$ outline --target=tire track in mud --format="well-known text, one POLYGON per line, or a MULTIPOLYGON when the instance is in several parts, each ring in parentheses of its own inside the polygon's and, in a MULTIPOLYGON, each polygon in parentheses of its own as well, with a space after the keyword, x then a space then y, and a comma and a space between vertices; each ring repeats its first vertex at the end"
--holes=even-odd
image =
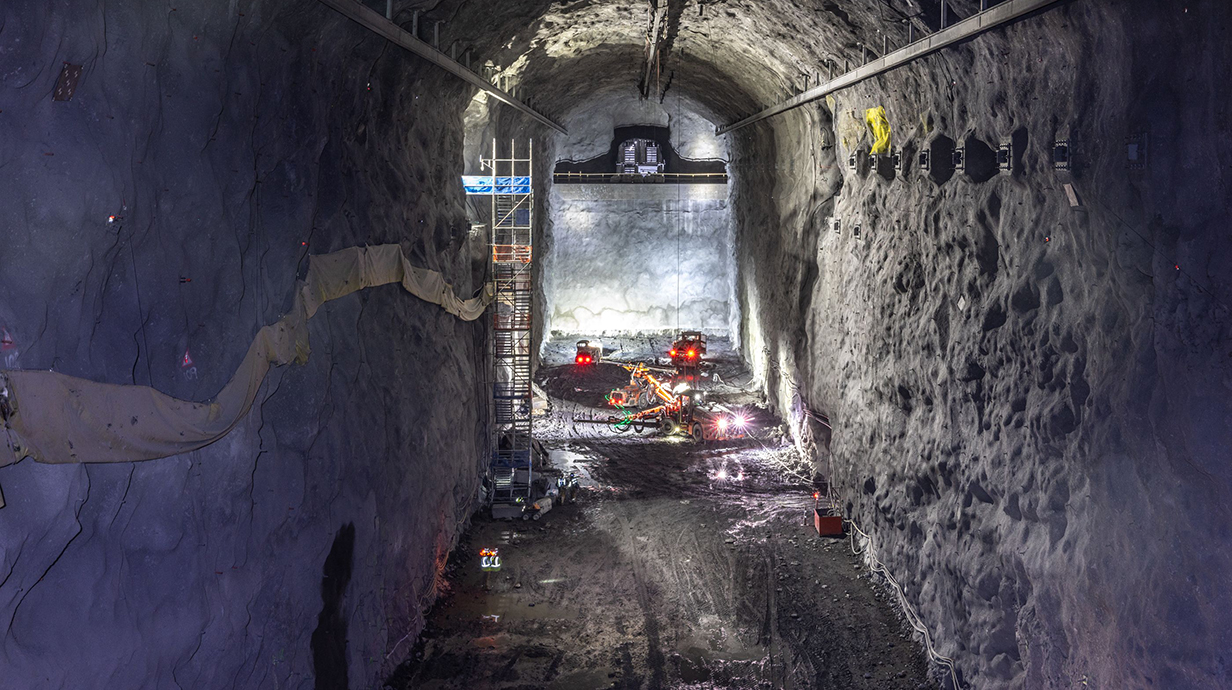
MULTIPOLYGON (((484 543, 498 543, 497 534, 516 533, 508 547, 505 575, 488 590, 478 586, 478 573, 459 569, 453 607, 443 603, 432 617, 430 647, 418 646, 425 660, 408 668, 401 690, 576 688, 755 690, 778 688, 833 690, 914 690, 927 680, 924 660, 863 576, 859 561, 845 554, 845 543, 821 541, 808 525, 812 488, 783 472, 789 449, 767 439, 725 444, 678 443, 654 436, 616 435, 599 426, 572 425, 572 416, 601 410, 554 396, 550 410, 535 422, 537 434, 562 470, 577 469, 585 478, 580 501, 556 507, 538 523, 498 523, 478 517, 471 531, 484 543), (477 619, 498 610, 500 617, 477 619)), ((597 399, 594 383, 572 377, 550 392, 597 399)))
POLYGON ((632 521, 627 513, 629 505, 620 503, 613 503, 613 509, 632 570, 638 601, 643 614, 643 630, 646 640, 646 662, 649 673, 649 688, 663 688, 665 677, 665 659, 663 654, 656 608, 652 599, 651 584, 648 580, 644 558, 647 551, 639 546, 635 537, 632 521))

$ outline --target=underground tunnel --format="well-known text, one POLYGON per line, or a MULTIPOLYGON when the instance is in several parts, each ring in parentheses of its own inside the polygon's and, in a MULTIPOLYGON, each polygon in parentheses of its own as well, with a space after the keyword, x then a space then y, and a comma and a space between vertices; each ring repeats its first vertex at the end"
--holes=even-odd
POLYGON ((1231 6, 1220 0, 335 0, 107 3, 6 1, 0 15, 0 688, 968 688, 1232 688, 1232 242, 1229 237, 1231 6))

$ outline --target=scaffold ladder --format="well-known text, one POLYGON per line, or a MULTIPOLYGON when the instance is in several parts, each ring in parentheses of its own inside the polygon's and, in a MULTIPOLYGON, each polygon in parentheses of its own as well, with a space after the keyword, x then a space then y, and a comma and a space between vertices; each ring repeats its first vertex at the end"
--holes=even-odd
POLYGON ((495 285, 492 348, 492 387, 493 453, 491 461, 494 503, 529 503, 532 498, 531 482, 533 477, 532 426, 533 395, 531 382, 533 283, 532 227, 533 217, 533 150, 528 141, 525 157, 518 157, 516 142, 511 140, 507 158, 498 157, 497 142, 494 138, 491 158, 482 162, 491 175, 491 272, 495 285))

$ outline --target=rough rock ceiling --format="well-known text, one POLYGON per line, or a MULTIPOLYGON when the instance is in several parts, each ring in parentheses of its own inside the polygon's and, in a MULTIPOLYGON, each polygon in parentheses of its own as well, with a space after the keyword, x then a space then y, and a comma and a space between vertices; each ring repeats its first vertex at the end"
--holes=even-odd
MULTIPOLYGON (((667 33, 660 64, 659 93, 680 98, 712 120, 729 121, 778 101, 826 72, 827 60, 834 60, 840 70, 846 60, 854 65, 860 58, 864 41, 871 54, 880 54, 885 34, 892 48, 906 41, 908 20, 915 23, 917 32, 936 25, 939 3, 932 0, 858 0, 853 2, 769 0, 659 0, 668 3, 667 33)), ((440 3, 425 14, 450 18, 442 33, 476 46, 478 54, 531 94, 539 108, 564 121, 576 111, 593 109, 606 93, 636 94, 643 68, 649 3, 590 0, 551 2, 544 0, 508 4, 465 1, 440 3)), ((965 16, 976 8, 976 2, 951 2, 953 17, 965 16)))

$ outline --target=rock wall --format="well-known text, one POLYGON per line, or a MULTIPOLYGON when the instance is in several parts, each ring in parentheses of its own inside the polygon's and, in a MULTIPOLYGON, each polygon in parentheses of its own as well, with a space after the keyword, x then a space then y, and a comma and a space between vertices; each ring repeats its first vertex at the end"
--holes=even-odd
POLYGON ((941 652, 954 658, 973 688, 1220 688, 1232 685, 1229 565, 1232 423, 1228 210, 1229 116, 1220 85, 1230 77, 1227 4, 1213 1, 1163 6, 1147 2, 1065 4, 839 93, 829 104, 811 105, 734 135, 732 171, 746 355, 804 442, 821 441, 818 463, 927 622, 941 652), (901 172, 858 155, 854 171, 847 166, 848 153, 868 150, 862 112, 885 105, 906 160, 901 172), (1145 170, 1128 169, 1126 137, 1146 132, 1151 145, 1145 170), (1073 141, 1076 170, 1053 171, 1053 140, 1073 141), (987 169, 1001 141, 1015 144, 1011 174, 987 169), (828 414, 834 426, 828 450, 819 427, 803 422, 805 407, 828 414), (943 165, 955 141, 977 167, 956 172, 943 165), (921 147, 935 154, 931 173, 916 166, 921 147), (769 180, 759 171, 773 164, 780 172, 769 180), (1065 186, 1073 188, 1081 205, 1072 208, 1065 186))
MULTIPOLYGON (((819 461, 940 642, 976 687, 1228 687, 1228 647, 1229 423, 1227 225, 1228 112, 1220 98, 1229 70, 1226 2, 1069 2, 720 141, 734 159, 732 193, 745 354, 804 446, 818 445, 819 461), (901 172, 849 154, 867 146, 860 113, 884 105, 907 160, 901 172), (1147 133, 1147 168, 1127 172, 1125 136, 1147 133), (1078 169, 1054 173, 1049 144, 1071 139, 1078 169), (1016 147, 1012 175, 987 169, 1002 139, 1016 147), (958 142, 976 168, 954 173, 942 163, 958 142), (830 414, 834 435, 807 421, 806 408, 830 414), (912 163, 925 146, 939 165, 926 175, 912 163)), ((445 46, 459 38, 576 134, 559 139, 500 109, 462 118, 472 93, 318 5, 255 1, 212 7, 13 3, 0 8, 0 354, 6 367, 44 367, 101 380, 147 384, 200 401, 221 388, 257 327, 278 317, 306 253, 394 240, 467 292, 482 280, 483 239, 470 236, 460 186, 464 130, 536 140, 537 217, 550 221, 549 167, 631 116, 698 133, 774 103, 876 43, 939 25, 939 1, 670 3, 661 87, 648 102, 630 102, 642 71, 644 16, 624 3, 436 3, 445 46), (51 101, 63 62, 85 66, 72 101, 51 101)), ((410 649, 442 558, 474 500, 480 461, 482 324, 463 324, 389 287, 332 304, 312 328, 316 353, 308 366, 277 371, 248 422, 220 444, 183 457, 124 466, 40 466, 26 461, 0 469, 9 506, 0 512, 0 657, 13 687, 307 686, 314 679, 370 686, 410 649)), ((543 223, 535 242, 546 275, 568 276, 567 266, 550 269, 555 224, 543 223)), ((682 153, 705 158, 716 140, 701 136, 682 153)), ((976 0, 952 0, 955 17, 974 12, 976 0)))
POLYGON ((582 107, 564 122, 569 134, 560 137, 557 154, 560 159, 578 162, 608 153, 616 128, 635 125, 651 125, 669 128, 672 148, 679 156, 693 160, 727 159, 726 140, 715 134, 716 124, 700 113, 705 112, 694 99, 675 95, 661 103, 653 99, 642 100, 635 89, 613 88, 607 91, 586 94, 585 100, 579 103, 582 107))
POLYGON ((732 227, 724 185, 589 184, 552 186, 546 234, 553 249, 542 265, 548 330, 565 333, 601 335, 605 333, 697 329, 726 334, 739 320, 734 307, 734 264, 732 227))
MULTIPOLYGON (((107 382, 147 384, 183 398, 206 400, 231 376, 258 327, 279 317, 308 255, 366 243, 401 242, 419 264, 441 271, 465 294, 482 284, 485 246, 468 238, 462 191, 462 114, 470 92, 318 3, 48 4, 18 0, 0 6, 0 327, 7 333, 3 367, 46 368, 107 382), (51 100, 63 62, 84 65, 79 86, 69 102, 51 100)), ((307 366, 278 369, 267 381, 251 416, 228 437, 196 453, 136 464, 48 466, 27 460, 0 469, 7 505, 0 513, 0 688, 341 687, 372 687, 410 652, 448 550, 476 502, 483 455, 482 397, 483 322, 465 323, 388 285, 329 304, 312 322, 312 356, 307 366)))

